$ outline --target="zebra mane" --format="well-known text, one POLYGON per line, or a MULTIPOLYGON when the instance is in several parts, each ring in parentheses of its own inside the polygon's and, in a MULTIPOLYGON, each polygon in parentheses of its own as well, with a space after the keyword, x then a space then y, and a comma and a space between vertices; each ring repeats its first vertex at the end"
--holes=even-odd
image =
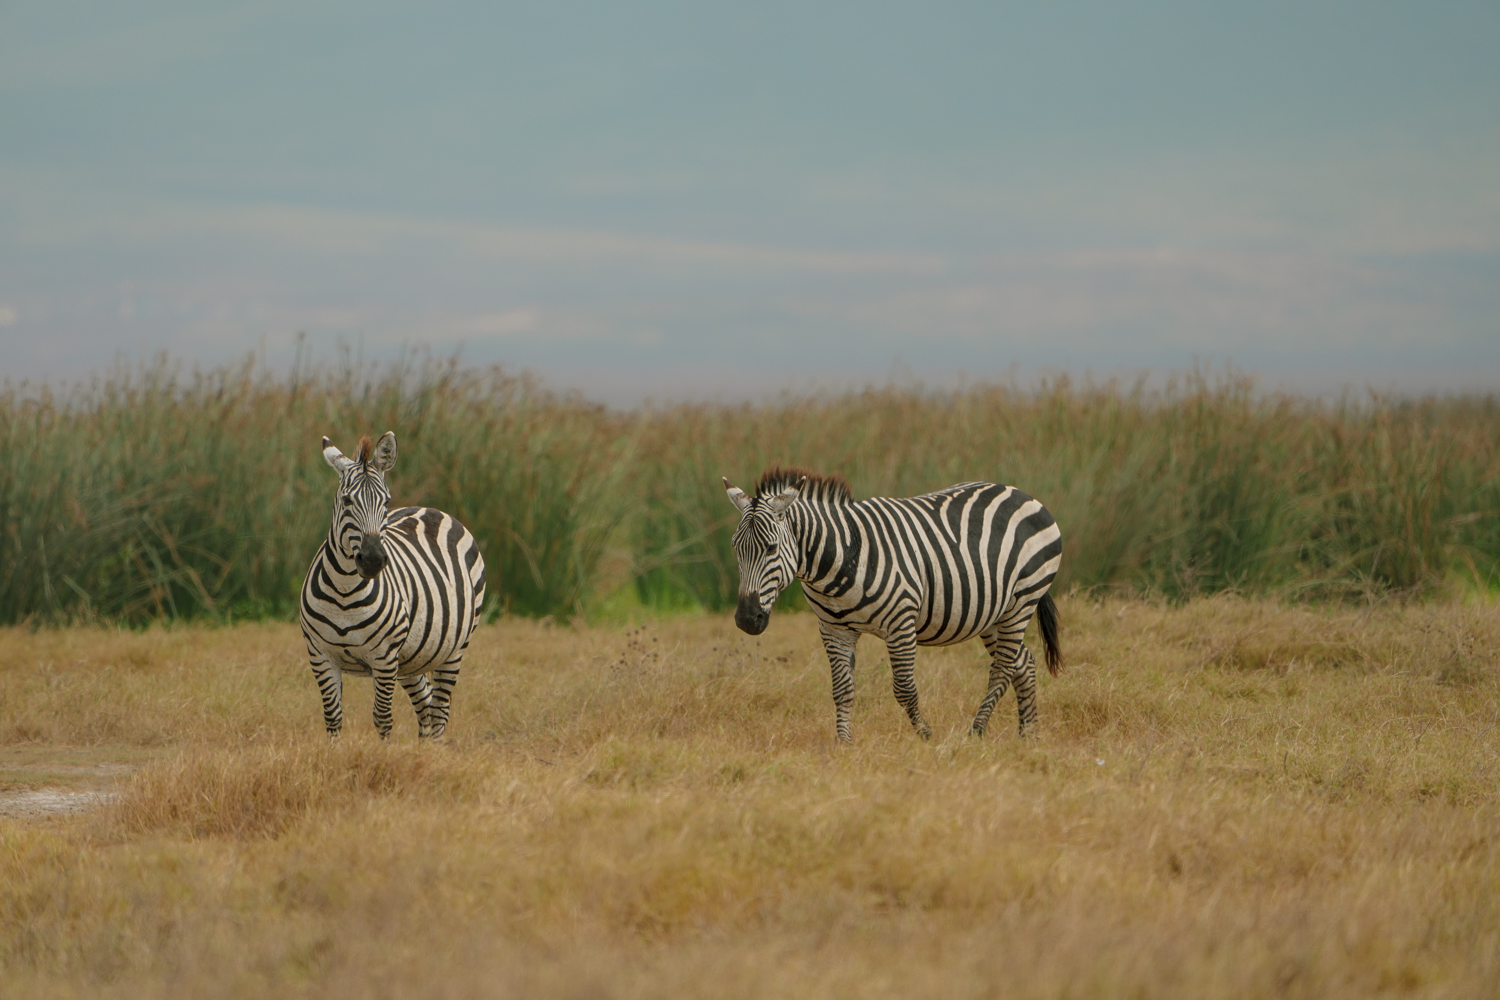
POLYGON ((357 461, 362 465, 367 464, 370 460, 373 444, 372 439, 367 435, 363 435, 359 442, 357 454, 357 461))
POLYGON ((807 481, 802 486, 799 500, 808 502, 840 505, 853 502, 852 488, 842 474, 824 475, 796 467, 774 466, 762 474, 755 488, 755 496, 759 498, 771 497, 789 487, 795 487, 804 476, 807 481))

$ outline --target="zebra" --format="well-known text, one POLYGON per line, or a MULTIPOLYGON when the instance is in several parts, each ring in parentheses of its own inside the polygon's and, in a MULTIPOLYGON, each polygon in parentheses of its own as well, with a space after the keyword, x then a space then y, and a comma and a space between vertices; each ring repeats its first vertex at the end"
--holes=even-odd
POLYGON ((988 687, 971 726, 972 735, 983 736, 994 707, 1010 685, 1015 687, 1021 736, 1036 722, 1036 664, 1022 639, 1034 613, 1038 618, 1049 670, 1055 677, 1062 665, 1056 606, 1048 591, 1061 563, 1061 536, 1057 523, 1041 503, 1012 487, 972 481, 910 498, 875 498, 856 502, 844 478, 776 467, 762 474, 752 497, 723 479, 728 497, 742 514, 732 540, 740 574, 736 626, 754 636, 765 631, 777 595, 797 577, 815 615, 831 668, 838 741, 851 742, 855 647, 861 633, 884 638, 891 666, 894 696, 923 740, 932 734, 920 711, 913 670, 917 645, 948 645, 980 636, 991 659, 988 687))
POLYGON ((477 623, 486 588, 486 569, 475 538, 456 518, 430 507, 406 507, 387 511, 391 496, 384 479, 398 457, 395 433, 387 431, 373 446, 368 436, 361 439, 356 459, 347 457, 324 436, 321 452, 339 475, 331 529, 310 567, 301 592, 301 624, 312 668, 322 698, 324 721, 329 736, 337 737, 342 729, 342 674, 374 677, 374 724, 382 739, 392 728, 391 706, 395 682, 399 679, 417 714, 420 738, 443 736, 462 658, 477 623))

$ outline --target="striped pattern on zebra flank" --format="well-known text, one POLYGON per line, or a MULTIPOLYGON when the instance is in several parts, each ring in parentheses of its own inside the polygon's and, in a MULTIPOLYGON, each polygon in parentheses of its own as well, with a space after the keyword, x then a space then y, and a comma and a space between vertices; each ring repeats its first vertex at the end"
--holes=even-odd
POLYGON ((416 711, 420 737, 440 737, 445 730, 463 655, 477 624, 486 589, 486 568, 473 535, 454 517, 433 508, 411 507, 388 510, 391 496, 384 476, 394 465, 397 451, 395 434, 389 431, 373 444, 365 437, 352 460, 323 438, 323 457, 340 474, 331 527, 309 570, 301 592, 301 623, 314 675, 322 698, 325 727, 332 737, 343 729, 342 688, 344 673, 374 678, 374 724, 382 738, 390 734, 395 683, 399 681, 416 711))
POLYGON ((765 630, 777 596, 796 577, 818 622, 830 664, 838 740, 850 742, 856 642, 861 634, 872 634, 886 641, 895 697, 923 739, 932 733, 921 714, 914 674, 916 646, 949 645, 979 637, 991 660, 988 685, 970 730, 983 736, 995 705, 1011 686, 1016 690, 1020 733, 1025 736, 1037 720, 1035 659, 1022 640, 1029 622, 1037 616, 1051 674, 1062 667, 1056 607, 1048 591, 1061 563, 1061 532, 1042 503, 1012 487, 986 483, 961 483, 920 497, 855 500, 845 479, 776 467, 763 474, 752 496, 724 481, 729 498, 742 513, 733 541, 740 576, 736 624, 752 636, 765 630))

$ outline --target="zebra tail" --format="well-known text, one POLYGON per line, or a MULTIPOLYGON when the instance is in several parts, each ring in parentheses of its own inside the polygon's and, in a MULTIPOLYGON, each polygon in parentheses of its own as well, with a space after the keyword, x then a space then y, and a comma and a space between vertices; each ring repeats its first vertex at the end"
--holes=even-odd
POLYGON ((1037 617, 1044 642, 1046 666, 1051 676, 1057 676, 1065 665, 1059 639, 1059 620, 1056 606, 1050 594, 1044 595, 1038 605, 1037 617))

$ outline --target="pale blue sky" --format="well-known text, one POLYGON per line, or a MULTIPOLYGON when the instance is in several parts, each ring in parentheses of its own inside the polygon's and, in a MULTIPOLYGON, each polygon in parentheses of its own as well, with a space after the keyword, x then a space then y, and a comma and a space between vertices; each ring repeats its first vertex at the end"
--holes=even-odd
POLYGON ((380 359, 413 345, 536 369, 552 382, 625 404, 645 396, 756 395, 781 386, 882 380, 897 371, 934 379, 1126 372, 1231 362, 1279 384, 1320 390, 1364 381, 1407 388, 1500 388, 1500 3, 756 3, 81 3, 8 0, 0 7, 0 333, 6 377, 69 378, 158 350, 207 365, 259 350, 284 366, 299 330, 324 358, 342 341, 380 359))

